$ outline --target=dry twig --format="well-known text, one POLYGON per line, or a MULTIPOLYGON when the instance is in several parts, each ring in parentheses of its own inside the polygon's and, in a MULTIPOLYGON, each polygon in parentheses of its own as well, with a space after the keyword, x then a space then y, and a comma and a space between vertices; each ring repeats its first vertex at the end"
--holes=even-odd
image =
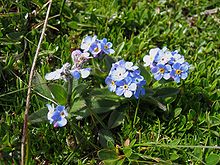
POLYGON ((41 45, 44 35, 47 25, 49 15, 52 2, 52 0, 49 0, 48 3, 48 7, 45 19, 44 24, 38 45, 36 51, 32 65, 31 69, 30 74, 28 85, 28 89, 27 93, 26 104, 24 118, 23 131, 22 135, 21 152, 21 165, 24 165, 25 163, 25 149, 27 141, 27 130, 28 114, 30 106, 31 89, 32 81, 34 73, 36 63, 37 59, 40 49, 41 45))

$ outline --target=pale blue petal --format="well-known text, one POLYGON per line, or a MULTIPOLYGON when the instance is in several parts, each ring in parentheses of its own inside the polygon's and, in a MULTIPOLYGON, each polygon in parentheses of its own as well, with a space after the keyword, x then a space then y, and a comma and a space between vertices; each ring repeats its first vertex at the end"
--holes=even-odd
POLYGON ((112 49, 109 49, 109 54, 112 54, 116 52, 112 49))
POLYGON ((66 125, 67 123, 67 122, 66 118, 62 118, 61 120, 56 122, 58 126, 58 127, 62 127, 66 125))
POLYGON ((154 78, 157 80, 160 80, 162 77, 162 75, 158 73, 159 74, 154 74, 154 78))
POLYGON ((167 80, 170 78, 170 73, 164 73, 163 77, 166 81, 167 80))
POLYGON ((90 74, 90 69, 86 68, 87 69, 81 69, 80 71, 82 78, 87 78, 90 74))
POLYGON ((135 91, 137 89, 137 85, 134 83, 132 83, 129 87, 128 89, 132 91, 135 91))
POLYGON ((174 70, 175 69, 179 69, 180 67, 180 63, 176 63, 174 64, 173 65, 174 70))
POLYGON ((123 95, 124 91, 122 87, 118 87, 117 89, 116 87, 116 95, 120 96, 123 95))
POLYGON ((131 91, 127 90, 124 92, 124 96, 127 98, 130 98, 131 97, 133 93, 131 91))
POLYGON ((180 80, 179 76, 175 76, 177 77, 174 77, 174 82, 175 80, 178 84, 180 81, 180 80))
POLYGON ((172 70, 171 66, 167 64, 168 65, 165 65, 167 71, 171 71, 172 70))
POLYGON ((181 75, 181 76, 182 79, 186 79, 188 75, 188 73, 187 72, 183 72, 181 75))
POLYGON ((56 80, 61 78, 61 75, 62 69, 57 69, 57 70, 46 74, 45 77, 46 80, 56 80))
POLYGON ((106 45, 109 47, 107 48, 111 48, 112 47, 112 43, 110 42, 109 41, 106 45))
POLYGON ((80 74, 78 70, 70 70, 71 75, 76 79, 79 79, 80 78, 80 74))
POLYGON ((151 72, 154 73, 158 72, 159 68, 157 67, 153 67, 152 69, 151 67, 151 72))
POLYGON ((112 49, 109 49, 109 54, 112 54, 116 52, 112 49))
POLYGON ((63 106, 59 105, 56 107, 56 111, 60 112, 64 110, 66 108, 63 106))

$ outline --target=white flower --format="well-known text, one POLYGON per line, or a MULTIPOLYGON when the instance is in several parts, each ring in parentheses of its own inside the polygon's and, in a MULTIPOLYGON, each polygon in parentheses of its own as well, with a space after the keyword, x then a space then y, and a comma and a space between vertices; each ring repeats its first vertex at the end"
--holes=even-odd
POLYGON ((82 78, 86 78, 90 75, 91 69, 90 68, 86 68, 84 69, 80 69, 81 76, 82 78))
POLYGON ((81 49, 85 50, 83 51, 88 51, 91 45, 91 44, 95 42, 97 38, 96 34, 95 36, 91 37, 92 36, 87 36, 82 40, 81 45, 81 49))
POLYGON ((118 81, 123 80, 126 76, 127 78, 128 73, 125 67, 121 66, 117 66, 119 67, 115 68, 115 70, 113 70, 111 74, 112 78, 114 81, 118 81))
POLYGON ((53 103, 52 106, 50 104, 46 104, 46 106, 47 106, 49 111, 48 112, 47 117, 50 122, 50 125, 53 121, 52 117, 55 110, 54 105, 53 103))
POLYGON ((148 66, 152 65, 153 61, 154 61, 155 57, 160 49, 158 48, 153 48, 155 49, 151 49, 149 53, 149 55, 145 55, 143 59, 144 63, 145 62, 144 66, 148 66))
POLYGON ((138 66, 133 66, 133 63, 131 62, 125 62, 125 68, 128 70, 133 71, 138 69, 138 66))
POLYGON ((71 65, 69 63, 65 63, 61 69, 58 69, 52 72, 46 74, 45 77, 46 80, 53 80, 62 79, 66 80, 66 76, 67 76, 71 65))

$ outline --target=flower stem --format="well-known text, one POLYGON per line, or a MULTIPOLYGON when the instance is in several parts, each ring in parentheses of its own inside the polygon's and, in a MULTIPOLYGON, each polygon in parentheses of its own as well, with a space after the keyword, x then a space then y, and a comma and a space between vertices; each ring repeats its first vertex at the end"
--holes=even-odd
POLYGON ((138 99, 137 108, 136 106, 135 115, 133 121, 133 129, 135 127, 136 123, 137 113, 139 108, 140 100, 141 99, 138 99))
POLYGON ((68 79, 68 87, 67 100, 67 105, 70 109, 71 105, 71 101, 72 91, 73 82, 73 78, 71 77, 69 78, 68 79))

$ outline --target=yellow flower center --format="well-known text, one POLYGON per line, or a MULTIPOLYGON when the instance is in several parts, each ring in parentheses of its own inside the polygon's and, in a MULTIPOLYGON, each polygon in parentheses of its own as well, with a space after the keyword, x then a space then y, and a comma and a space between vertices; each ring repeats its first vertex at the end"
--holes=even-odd
POLYGON ((179 74, 177 75, 181 74, 182 71, 178 69, 176 70, 176 74, 179 74))
POLYGON ((104 49, 108 49, 108 46, 106 45, 105 44, 104 49))
POLYGON ((100 51, 99 50, 97 46, 94 50, 96 52, 100 51))
POLYGON ((113 81, 110 83, 113 85, 115 85, 115 82, 113 81))
POLYGON ((124 87, 124 89, 128 89, 128 85, 126 84, 122 87, 124 87))
POLYGON ((165 71, 165 69, 164 68, 160 68, 159 71, 160 73, 164 73, 165 71))

